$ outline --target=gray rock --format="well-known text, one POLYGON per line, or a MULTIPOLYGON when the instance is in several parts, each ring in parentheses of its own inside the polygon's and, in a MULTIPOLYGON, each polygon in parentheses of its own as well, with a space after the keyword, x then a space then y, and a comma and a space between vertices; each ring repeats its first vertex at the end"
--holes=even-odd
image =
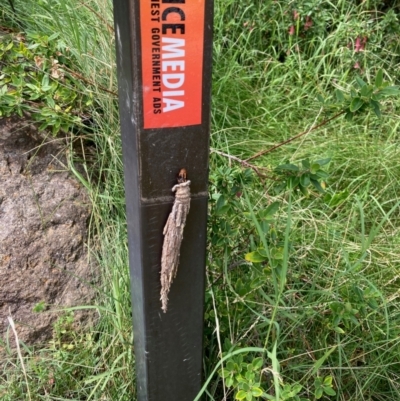
MULTIPOLYGON (((12 336, 6 316, 11 315, 16 325, 18 335, 21 340, 29 344, 42 342, 52 337, 52 325, 59 315, 51 310, 70 306, 90 304, 94 300, 95 290, 95 267, 88 257, 88 252, 85 247, 88 219, 90 215, 90 202, 84 189, 65 168, 65 144, 62 140, 51 137, 45 138, 37 132, 36 128, 26 120, 14 118, 0 120, 0 331, 3 341, 8 334, 12 340, 12 336), (47 309, 40 313, 33 312, 33 307, 43 301, 47 309)), ((94 319, 93 312, 81 311, 76 313, 76 325, 84 324, 94 319)))

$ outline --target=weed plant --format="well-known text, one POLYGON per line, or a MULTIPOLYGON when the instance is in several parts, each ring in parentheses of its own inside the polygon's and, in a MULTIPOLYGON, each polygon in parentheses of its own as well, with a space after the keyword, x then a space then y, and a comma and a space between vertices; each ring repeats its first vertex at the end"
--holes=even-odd
MULTIPOLYGON (((400 312, 397 300, 400 263, 399 184, 400 101, 397 97, 380 98, 381 108, 362 111, 364 104, 355 102, 358 76, 369 85, 381 80, 399 85, 399 6, 376 0, 358 2, 343 0, 336 2, 305 1, 215 0, 211 154, 204 368, 205 385, 200 395, 207 400, 300 400, 375 401, 400 399, 400 312), (334 115, 347 95, 351 101, 346 113, 352 120, 339 116, 326 125, 244 164, 237 163, 315 126, 334 115), (319 173, 316 185, 311 184, 312 174, 319 173)), ((91 126, 69 135, 73 141, 94 142, 95 154, 87 158, 72 152, 71 167, 77 158, 86 165, 87 175, 78 177, 87 188, 93 203, 91 252, 102 267, 102 285, 98 288, 100 323, 91 333, 73 333, 68 314, 55 325, 53 342, 39 350, 26 349, 22 361, 3 343, 8 356, 4 361, 0 384, 1 400, 29 400, 26 390, 29 386, 32 400, 135 400, 133 357, 121 150, 117 105, 111 0, 14 1, 16 13, 3 11, 4 23, 24 32, 48 38, 55 33, 69 51, 71 90, 78 88, 91 100, 91 126)))

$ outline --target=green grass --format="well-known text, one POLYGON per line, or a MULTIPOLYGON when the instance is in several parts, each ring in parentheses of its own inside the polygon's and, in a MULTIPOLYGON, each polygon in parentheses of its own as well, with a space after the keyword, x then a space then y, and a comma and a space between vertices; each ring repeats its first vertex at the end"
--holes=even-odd
MULTIPOLYGON (((330 157, 325 192, 341 200, 334 206, 315 190, 307 197, 290 192, 275 194, 273 180, 260 179, 217 151, 243 159, 314 126, 335 112, 322 106, 317 95, 332 101, 335 88, 350 90, 357 73, 372 83, 379 68, 384 70, 386 80, 399 83, 398 7, 385 8, 380 1, 356 2, 342 0, 336 3, 306 2, 241 1, 217 0, 215 4, 210 190, 210 211, 206 301, 204 375, 207 380, 206 400, 230 400, 258 387, 266 399, 285 400, 305 399, 314 400, 321 385, 318 378, 325 378, 327 389, 321 399, 371 401, 400 399, 400 319, 398 282, 400 270, 400 211, 399 98, 385 99, 382 119, 364 113, 349 123, 342 116, 322 128, 252 161, 256 167, 269 168, 265 175, 272 176, 274 167, 288 160, 297 163, 307 157, 313 160, 330 157), (249 263, 244 256, 261 248, 267 253, 266 262, 249 263), (275 200, 281 206, 267 225, 261 214, 275 200), (369 37, 364 52, 354 52, 356 37, 369 37), (307 13, 314 23, 308 31, 304 29, 307 13), (290 25, 294 24, 295 34, 289 35, 290 25), (300 13, 300 20, 294 19, 294 10, 300 13)), ((25 16, 23 30, 48 35, 61 31, 59 39, 69 48, 68 67, 84 78, 75 77, 73 90, 81 90, 94 98, 92 131, 75 137, 75 141, 94 141, 96 152, 87 162, 87 177, 82 177, 93 202, 90 249, 102 268, 102 285, 98 288, 101 322, 91 333, 73 333, 66 315, 55 328, 54 341, 42 349, 26 350, 22 361, 9 348, 0 377, 0 398, 6 400, 29 400, 26 390, 29 385, 31 400, 131 400, 135 398, 130 302, 120 136, 116 92, 111 2, 107 0, 79 1, 15 1, 17 15, 25 16), (28 379, 23 375, 23 362, 28 379)), ((3 17, 9 24, 11 13, 3 17)))

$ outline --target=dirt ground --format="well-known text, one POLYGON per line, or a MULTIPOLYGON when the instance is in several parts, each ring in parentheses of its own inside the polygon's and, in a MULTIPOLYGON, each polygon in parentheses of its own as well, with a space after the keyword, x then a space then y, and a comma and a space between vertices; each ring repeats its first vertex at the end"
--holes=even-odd
MULTIPOLYGON (((90 215, 90 203, 85 190, 75 178, 67 171, 65 153, 65 140, 41 134, 32 123, 22 118, 13 117, 0 120, 0 320, 0 333, 3 339, 14 341, 14 334, 10 329, 8 315, 15 321, 18 337, 29 344, 44 341, 52 337, 52 326, 59 314, 51 311, 62 306, 84 305, 92 303, 95 295, 96 269, 90 261, 86 245, 88 220, 90 215), (39 303, 44 306, 44 311, 39 313, 32 311, 39 303)), ((93 319, 93 314, 82 311, 76 313, 76 325, 93 319)))

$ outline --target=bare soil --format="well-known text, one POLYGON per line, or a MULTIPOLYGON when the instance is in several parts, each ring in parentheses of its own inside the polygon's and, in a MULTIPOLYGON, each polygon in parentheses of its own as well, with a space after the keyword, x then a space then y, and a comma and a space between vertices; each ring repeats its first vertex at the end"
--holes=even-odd
MULTIPOLYGON (((52 325, 60 314, 54 310, 66 306, 85 305, 94 302, 96 269, 89 259, 85 244, 87 236, 87 226, 90 213, 90 203, 85 190, 66 168, 65 141, 39 133, 35 126, 25 119, 13 117, 0 120, 0 333, 4 341, 8 337, 13 340, 7 316, 11 316, 16 325, 19 338, 29 344, 42 342, 52 337, 52 325), (45 303, 45 311, 39 313, 32 311, 37 303, 45 303)), ((76 313, 76 324, 79 325, 94 318, 93 313, 82 311, 76 313)))

